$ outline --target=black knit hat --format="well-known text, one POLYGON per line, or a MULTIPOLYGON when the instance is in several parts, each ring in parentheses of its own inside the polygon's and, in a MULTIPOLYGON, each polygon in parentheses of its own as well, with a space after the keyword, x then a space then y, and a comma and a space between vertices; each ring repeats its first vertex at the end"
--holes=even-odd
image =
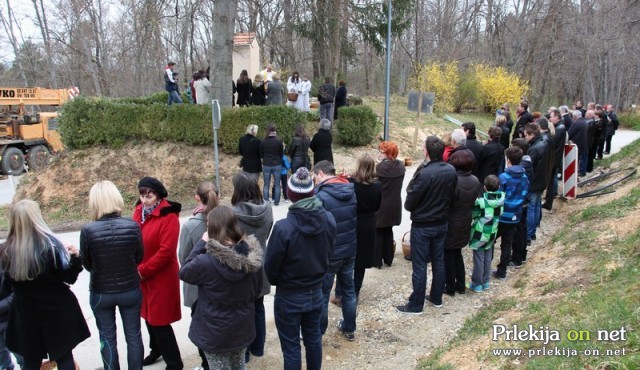
POLYGON ((153 190, 158 196, 158 197, 162 199, 167 198, 168 194, 167 190, 162 183, 158 179, 151 177, 144 177, 139 181, 138 186, 139 189, 143 187, 149 188, 153 190))
POLYGON ((290 200, 295 203, 296 201, 313 196, 314 194, 314 186, 313 181, 308 169, 304 167, 301 167, 293 174, 290 177, 287 184, 287 195, 290 200))

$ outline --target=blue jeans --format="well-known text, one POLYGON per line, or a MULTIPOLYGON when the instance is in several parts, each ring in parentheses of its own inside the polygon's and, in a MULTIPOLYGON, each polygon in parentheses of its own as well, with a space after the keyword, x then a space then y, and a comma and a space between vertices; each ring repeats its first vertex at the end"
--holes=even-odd
POLYGON ((444 244, 447 234, 448 226, 446 223, 441 225, 435 226, 420 227, 412 225, 410 237, 412 266, 412 281, 413 291, 409 299, 409 308, 417 310, 423 310, 426 293, 427 273, 427 265, 430 261, 432 265, 432 280, 430 294, 430 299, 433 304, 441 304, 445 281, 444 252, 444 244))
POLYGON ((300 334, 302 332, 306 355, 307 370, 321 369, 322 361, 322 336, 320 328, 320 322, 323 311, 323 294, 321 288, 299 293, 281 294, 277 289, 274 304, 275 320, 284 360, 284 370, 302 369, 301 359, 300 334))
POLYGON ((174 91, 170 91, 168 97, 168 105, 170 105, 173 103, 175 103, 182 104, 183 102, 177 91, 173 90, 174 91))
POLYGON ((321 119, 325 118, 333 122, 333 115, 334 103, 321 103, 319 109, 319 114, 321 119))
POLYGON ((540 222, 542 198, 542 192, 531 192, 528 194, 527 225, 527 241, 531 240, 536 233, 537 226, 540 222))
POLYGON ((280 178, 282 166, 278 165, 279 166, 263 166, 263 178, 264 182, 263 191, 263 198, 268 201, 270 199, 269 194, 269 189, 271 189, 271 175, 274 178, 275 192, 273 199, 274 199, 274 204, 278 205, 280 201, 280 193, 281 189, 280 184, 280 178))
POLYGON ((588 162, 589 155, 589 151, 587 150, 585 151, 579 152, 579 158, 578 163, 579 171, 578 169, 579 174, 583 176, 586 174, 588 162))
POLYGON ((331 290, 333 286, 334 278, 337 279, 337 284, 340 288, 341 303, 344 322, 342 329, 346 332, 356 332, 356 300, 354 282, 354 273, 355 257, 348 257, 339 259, 330 259, 328 269, 323 281, 323 287, 324 305, 321 323, 321 331, 324 335, 328 326, 328 307, 331 290))
POLYGON ((141 322, 140 315, 142 299, 141 289, 137 288, 136 289, 118 293, 105 294, 90 292, 90 304, 95 317, 97 327, 99 331, 102 359, 105 370, 115 370, 120 369, 117 346, 117 334, 115 315, 115 309, 118 307, 122 321, 127 345, 127 357, 128 369, 142 369, 143 350, 144 351, 141 334, 141 322))

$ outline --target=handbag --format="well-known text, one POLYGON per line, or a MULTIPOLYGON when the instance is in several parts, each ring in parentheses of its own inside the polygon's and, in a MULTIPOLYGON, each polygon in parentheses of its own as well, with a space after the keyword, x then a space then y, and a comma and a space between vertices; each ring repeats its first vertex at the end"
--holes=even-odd
POLYGON ((288 101, 294 102, 297 101, 298 97, 298 94, 294 92, 289 92, 288 94, 287 92, 287 97, 288 101))

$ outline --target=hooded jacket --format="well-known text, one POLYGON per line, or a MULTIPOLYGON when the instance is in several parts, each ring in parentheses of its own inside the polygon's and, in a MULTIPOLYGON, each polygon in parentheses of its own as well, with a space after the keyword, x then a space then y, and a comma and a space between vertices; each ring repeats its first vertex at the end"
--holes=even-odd
POLYGON ((325 210, 320 200, 315 197, 310 197, 298 201, 290 206, 286 218, 276 222, 268 242, 265 260, 265 271, 270 283, 276 286, 276 294, 289 294, 313 290, 321 288, 323 280, 328 268, 328 264, 334 250, 336 231, 336 222, 332 214, 325 210))
MULTIPOLYGON (((254 235, 258 241, 262 250, 263 254, 265 254, 267 242, 270 233, 274 222, 271 204, 267 201, 263 200, 262 204, 258 205, 250 202, 241 202, 232 207, 233 210, 238 219, 239 225, 242 231, 247 235, 254 235)), ((260 297, 269 294, 271 286, 263 272, 263 282, 260 297)))
MULTIPOLYGON (((181 266, 184 265, 195 245, 201 240, 204 233, 207 229, 207 222, 204 212, 200 212, 190 217, 182 226, 179 239, 179 261, 181 266)), ((183 288, 184 306, 188 307, 192 307, 197 300, 198 296, 198 290, 196 286, 183 282, 183 288)))
POLYGON ((499 177, 500 185, 500 191, 505 193, 504 209, 502 215, 501 213, 499 222, 510 224, 515 224, 519 223, 522 213, 522 206, 526 199, 528 193, 529 181, 524 168, 520 165, 514 165, 506 168, 499 177))
POLYGON ((198 303, 192 317, 188 336, 196 346, 206 352, 218 353, 240 349, 248 346, 255 337, 255 302, 261 290, 263 253, 258 241, 253 235, 249 235, 232 247, 222 245, 212 238, 205 245, 204 241, 200 242, 196 246, 180 270, 180 279, 190 284, 198 286, 198 303))
POLYGON ((391 160, 385 159, 380 162, 376 168, 377 175, 382 187, 382 198, 380 207, 376 214, 376 228, 384 228, 400 225, 402 218, 402 205, 401 192, 406 170, 404 163, 399 160, 391 160))
POLYGON ((357 233, 357 199, 355 193, 353 184, 343 178, 337 177, 333 177, 324 181, 316 187, 316 197, 323 203, 323 207, 334 216, 336 224, 335 250, 331 259, 341 259, 349 257, 353 257, 356 255, 357 233))
POLYGON ((505 197, 505 193, 500 190, 495 192, 485 192, 482 197, 476 200, 472 214, 473 220, 473 225, 471 231, 470 248, 474 250, 487 250, 492 248, 497 236, 500 215, 502 214, 505 197))

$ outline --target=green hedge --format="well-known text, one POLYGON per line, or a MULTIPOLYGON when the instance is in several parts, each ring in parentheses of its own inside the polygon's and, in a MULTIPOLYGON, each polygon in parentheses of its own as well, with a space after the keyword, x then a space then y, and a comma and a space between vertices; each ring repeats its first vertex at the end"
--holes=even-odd
MULTIPOLYGON (((79 98, 71 101, 62 107, 59 123, 61 136, 66 146, 72 149, 89 147, 96 145, 107 145, 116 147, 131 139, 149 139, 159 141, 170 141, 183 142, 193 145, 211 145, 213 140, 210 106, 187 104, 176 104, 169 107, 163 103, 153 103, 160 98, 147 98, 142 98, 135 102, 130 98, 121 99, 79 98)), ((279 135, 287 144, 293 135, 295 125, 299 122, 306 123, 307 114, 285 106, 265 106, 223 110, 221 127, 219 131, 219 143, 224 151, 230 153, 237 152, 238 138, 244 134, 249 124, 257 124, 260 128, 259 135, 262 136, 268 123, 275 123, 279 135)))
POLYGON ((344 145, 357 146, 369 145, 374 138, 381 125, 380 121, 378 117, 369 106, 360 105, 358 106, 342 107, 339 111, 339 118, 336 122, 338 140, 344 145))

